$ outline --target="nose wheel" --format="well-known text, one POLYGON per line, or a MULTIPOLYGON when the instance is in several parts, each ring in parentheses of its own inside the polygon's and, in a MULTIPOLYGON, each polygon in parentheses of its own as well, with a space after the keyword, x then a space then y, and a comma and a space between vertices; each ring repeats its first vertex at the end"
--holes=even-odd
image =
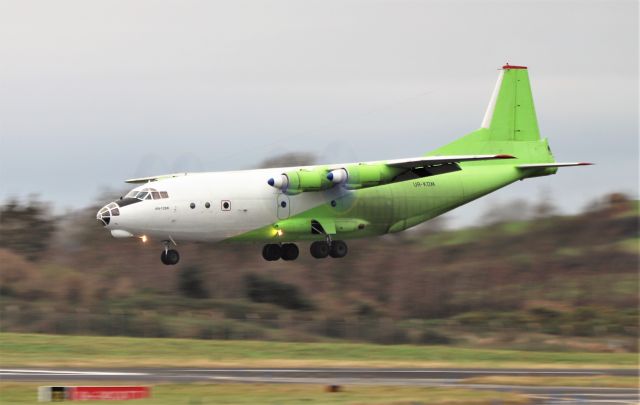
POLYGON ((172 245, 171 244, 175 245, 175 241, 170 237, 170 240, 163 241, 164 249, 161 254, 161 262, 166 265, 174 265, 178 263, 180 259, 180 256, 177 250, 168 248, 172 245))
POLYGON ((180 256, 177 250, 169 249, 164 251, 161 254, 161 262, 166 265, 174 265, 178 263, 180 259, 180 256))

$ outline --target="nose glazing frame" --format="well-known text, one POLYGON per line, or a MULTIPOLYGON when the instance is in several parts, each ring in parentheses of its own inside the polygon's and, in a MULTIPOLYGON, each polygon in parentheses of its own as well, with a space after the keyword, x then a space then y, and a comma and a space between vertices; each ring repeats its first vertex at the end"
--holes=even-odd
POLYGON ((120 211, 118 206, 114 201, 99 210, 95 218, 105 226, 109 225, 112 216, 120 216, 120 211))

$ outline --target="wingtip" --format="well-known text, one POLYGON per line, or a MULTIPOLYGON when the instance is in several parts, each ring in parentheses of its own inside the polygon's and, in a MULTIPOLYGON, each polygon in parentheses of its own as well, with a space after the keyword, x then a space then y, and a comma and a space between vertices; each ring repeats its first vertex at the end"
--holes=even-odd
POLYGON ((499 154, 494 156, 496 157, 494 158, 499 159, 512 159, 516 158, 515 156, 507 154, 499 154))
POLYGON ((581 166, 586 166, 593 165, 596 163, 588 162, 579 162, 578 165, 581 166))

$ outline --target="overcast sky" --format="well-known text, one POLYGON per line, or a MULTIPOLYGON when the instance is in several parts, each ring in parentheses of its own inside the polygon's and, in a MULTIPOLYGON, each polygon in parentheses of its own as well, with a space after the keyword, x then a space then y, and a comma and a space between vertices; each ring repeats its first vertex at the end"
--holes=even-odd
POLYGON ((14 1, 0 0, 0 199, 37 193, 60 209, 86 207, 106 188, 121 189, 126 178, 180 171, 211 171, 249 168, 271 156, 290 151, 314 152, 322 163, 418 156, 479 127, 500 67, 505 62, 529 66, 541 134, 548 137, 557 161, 596 161, 597 166, 561 170, 558 175, 521 182, 453 213, 456 218, 475 218, 490 205, 514 198, 536 201, 544 189, 565 212, 580 209, 594 197, 613 190, 638 195, 638 1, 298 1, 14 1))

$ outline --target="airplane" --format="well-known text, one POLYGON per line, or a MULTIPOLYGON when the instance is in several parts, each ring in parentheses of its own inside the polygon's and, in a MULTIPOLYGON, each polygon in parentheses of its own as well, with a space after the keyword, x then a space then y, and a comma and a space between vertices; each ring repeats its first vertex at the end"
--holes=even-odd
POLYGON ((527 67, 506 64, 502 68, 480 128, 423 156, 379 161, 221 172, 178 173, 125 180, 138 185, 125 196, 104 206, 97 212, 97 220, 116 238, 138 237, 145 243, 149 237, 162 241, 161 263, 174 266, 181 259, 176 247, 178 241, 231 242, 263 242, 262 257, 268 261, 293 261, 300 255, 296 242, 310 241, 310 255, 316 259, 345 257, 349 251, 345 240, 376 236, 403 231, 520 180, 555 174, 560 167, 581 166, 593 164, 584 162, 559 163, 555 161, 547 139, 540 138, 527 67))

